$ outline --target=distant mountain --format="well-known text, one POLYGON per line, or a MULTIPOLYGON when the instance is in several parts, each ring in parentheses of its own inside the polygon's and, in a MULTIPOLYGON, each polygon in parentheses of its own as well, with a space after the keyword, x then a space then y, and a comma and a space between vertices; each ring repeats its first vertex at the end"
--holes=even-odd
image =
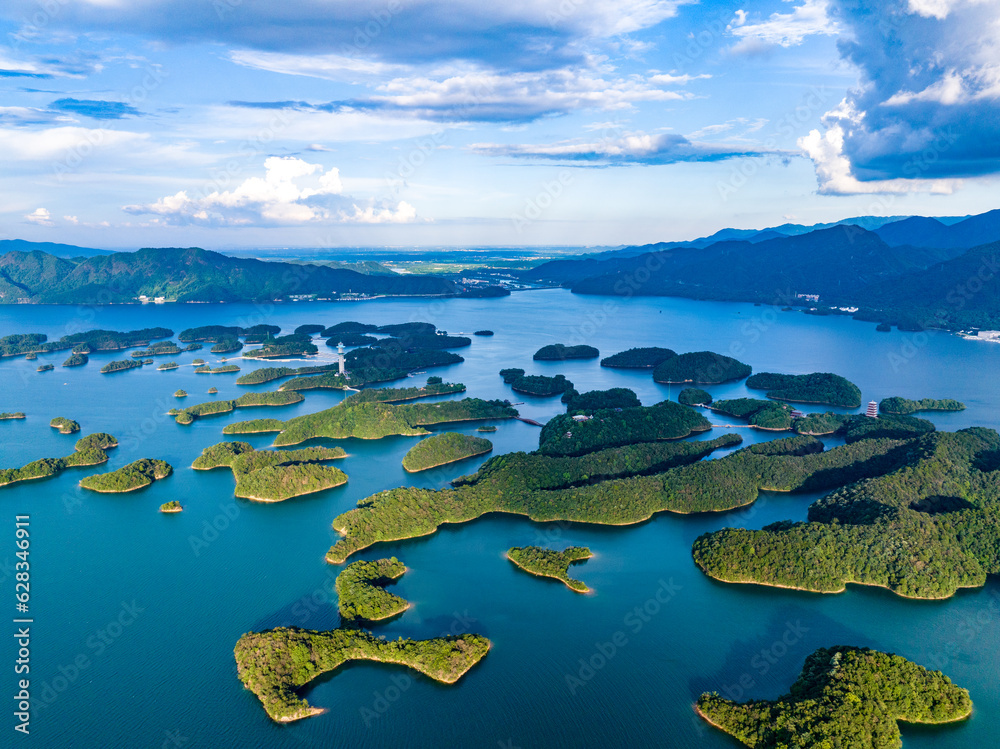
POLYGON ((893 246, 906 245, 945 248, 970 248, 989 243, 1000 239, 1000 209, 966 218, 950 225, 933 218, 913 217, 881 227, 876 232, 886 243, 893 246))
POLYGON ((252 302, 301 295, 334 296, 345 293, 372 295, 442 295, 459 293, 460 289, 453 281, 434 276, 372 275, 341 268, 235 258, 197 248, 161 248, 91 257, 83 260, 68 260, 38 251, 24 252, 12 251, 0 256, 0 303, 22 302, 89 304, 133 302, 141 295, 191 302, 252 302))
POLYGON ((0 255, 11 251, 24 252, 40 251, 56 257, 63 258, 88 257, 113 254, 113 251, 100 249, 82 247, 64 244, 45 242, 35 242, 19 239, 10 239, 8 240, 0 240, 0 255))

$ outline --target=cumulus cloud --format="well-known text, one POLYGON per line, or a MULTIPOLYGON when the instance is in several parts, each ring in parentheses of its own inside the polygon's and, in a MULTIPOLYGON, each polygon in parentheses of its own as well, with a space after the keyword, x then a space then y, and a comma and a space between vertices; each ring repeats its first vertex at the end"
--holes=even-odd
POLYGON ((828 0, 806 0, 802 5, 794 7, 790 13, 773 13, 768 19, 756 22, 750 21, 747 11, 738 10, 727 31, 741 40, 731 49, 735 53, 756 52, 763 48, 776 46, 789 47, 800 45, 806 37, 814 35, 836 35, 839 31, 838 24, 828 14, 828 0))
POLYGON ((596 141, 565 141, 548 144, 475 144, 470 147, 473 151, 484 155, 583 163, 596 166, 639 165, 657 165, 684 162, 718 161, 735 157, 777 155, 785 157, 789 154, 740 145, 710 144, 692 141, 681 135, 635 133, 596 141))
POLYGON ((31 213, 25 215, 24 218, 26 222, 47 227, 51 227, 55 225, 51 218, 50 211, 43 207, 40 207, 31 213))
POLYGON ((895 0, 877 5, 860 0, 831 0, 831 8, 847 32, 838 45, 843 57, 859 69, 860 83, 837 108, 823 116, 826 132, 814 131, 799 144, 815 162, 821 192, 836 193, 913 190, 942 192, 954 189, 962 178, 1000 173, 1000 4, 978 0, 895 0))
POLYGON ((373 201, 362 202, 343 195, 339 169, 333 168, 324 171, 322 166, 293 157, 269 157, 264 162, 265 176, 248 178, 232 190, 222 191, 217 190, 201 195, 190 195, 184 190, 151 203, 122 206, 124 211, 136 215, 152 215, 167 223, 215 226, 289 226, 316 223, 351 222, 368 223, 397 223, 411 221, 417 217, 414 208, 405 202, 394 204, 378 204, 373 201))

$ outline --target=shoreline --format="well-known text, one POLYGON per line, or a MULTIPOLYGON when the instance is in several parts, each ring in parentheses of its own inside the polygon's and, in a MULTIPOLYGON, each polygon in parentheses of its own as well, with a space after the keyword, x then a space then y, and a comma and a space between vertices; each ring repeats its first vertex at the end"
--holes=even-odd
POLYGON ((490 453, 494 450, 492 444, 489 448, 482 451, 439 463, 432 465, 415 469, 410 469, 403 466, 404 470, 408 473, 417 473, 445 465, 449 465, 460 461, 490 453))
MULTIPOLYGON (((557 576, 532 570, 525 567, 517 561, 509 556, 509 550, 505 555, 508 560, 521 570, 533 576, 557 580, 562 583, 572 591, 584 595, 593 593, 594 590, 581 581, 570 578, 567 571, 565 579, 557 576), (572 587, 570 581, 578 583, 583 586, 583 590, 572 587)), ((579 558, 574 560, 570 563, 587 561, 595 556, 592 552, 588 556, 579 558)))

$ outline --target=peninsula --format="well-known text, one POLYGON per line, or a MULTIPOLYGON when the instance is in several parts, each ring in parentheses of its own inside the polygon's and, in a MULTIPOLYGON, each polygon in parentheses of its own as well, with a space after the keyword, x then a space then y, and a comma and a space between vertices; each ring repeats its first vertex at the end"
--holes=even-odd
POLYGON ((452 432, 430 436, 414 445, 406 454, 402 461, 403 468, 408 472, 419 472, 490 452, 494 446, 488 439, 452 432))
POLYGON ((170 464, 162 460, 146 459, 140 459, 115 471, 103 474, 97 474, 83 478, 79 483, 83 488, 102 493, 124 493, 134 491, 150 485, 155 481, 165 478, 172 474, 173 470, 170 464))
POLYGON ((101 464, 108 460, 106 450, 117 446, 118 442, 112 435, 104 433, 96 433, 86 436, 77 441, 74 453, 64 458, 45 458, 31 462, 20 468, 12 468, 0 469, 0 487, 23 481, 45 478, 53 476, 70 467, 85 467, 101 464))
POLYGON ((406 600, 387 591, 384 587, 399 578, 406 572, 406 567, 394 557, 387 559, 380 559, 372 561, 358 561, 350 564, 338 575, 335 582, 340 616, 345 623, 383 620, 399 614, 406 610, 409 604, 406 600))
POLYGON ((326 461, 347 457, 343 448, 314 447, 290 451, 256 450, 246 442, 223 442, 204 449, 191 466, 197 470, 208 470, 224 467, 230 468, 236 479, 235 496, 261 502, 277 502, 339 486, 347 482, 347 476, 340 469, 320 464, 326 461))

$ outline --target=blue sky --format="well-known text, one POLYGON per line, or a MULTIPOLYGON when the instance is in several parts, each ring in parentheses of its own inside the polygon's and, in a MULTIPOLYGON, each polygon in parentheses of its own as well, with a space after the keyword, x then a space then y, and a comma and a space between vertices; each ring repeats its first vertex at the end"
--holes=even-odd
POLYGON ((454 0, 5 0, 0 11, 0 236, 113 248, 190 245, 209 247, 475 245, 611 245, 691 238, 728 226, 757 228, 791 221, 808 224, 857 215, 966 215, 1000 207, 1000 3, 994 0, 777 0, 766 2, 659 0, 512 0, 498 4, 454 0))

